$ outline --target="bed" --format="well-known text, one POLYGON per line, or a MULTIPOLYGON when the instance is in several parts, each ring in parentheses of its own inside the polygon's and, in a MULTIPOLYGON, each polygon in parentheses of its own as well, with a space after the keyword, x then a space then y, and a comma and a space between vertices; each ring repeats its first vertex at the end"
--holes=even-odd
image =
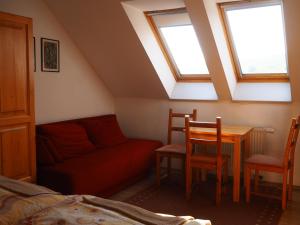
POLYGON ((34 225, 38 224, 49 225, 77 225, 81 224, 98 225, 116 224, 121 225, 137 225, 141 224, 158 225, 211 225, 210 221, 206 220, 195 219, 189 216, 176 216, 157 214, 135 206, 126 203, 110 200, 88 195, 63 195, 41 186, 14 180, 0 176, 0 225, 7 225, 15 224, 22 225, 34 225))

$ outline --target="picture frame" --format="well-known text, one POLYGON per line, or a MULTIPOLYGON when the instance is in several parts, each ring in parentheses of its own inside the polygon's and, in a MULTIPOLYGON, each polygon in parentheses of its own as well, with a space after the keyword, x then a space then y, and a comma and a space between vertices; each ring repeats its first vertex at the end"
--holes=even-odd
POLYGON ((60 72, 60 49, 59 40, 50 39, 46 38, 41 38, 41 71, 46 72, 60 72))
POLYGON ((37 38, 33 37, 33 50, 34 64, 34 72, 36 72, 36 39, 37 38))

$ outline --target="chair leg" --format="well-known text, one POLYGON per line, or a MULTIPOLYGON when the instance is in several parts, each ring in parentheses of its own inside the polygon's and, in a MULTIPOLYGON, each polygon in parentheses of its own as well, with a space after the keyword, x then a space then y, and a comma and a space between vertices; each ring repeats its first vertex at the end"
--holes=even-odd
POLYGON ((246 184, 247 180, 246 178, 247 174, 246 167, 245 165, 243 170, 244 176, 244 182, 243 182, 245 190, 246 190, 247 182, 246 184))
POLYGON ((259 178, 259 170, 256 169, 255 171, 254 186, 254 192, 258 192, 259 178))
POLYGON ((289 171, 289 179, 288 194, 288 200, 292 200, 293 184, 293 175, 294 171, 292 170, 294 170, 293 166, 292 166, 289 171))
POLYGON ((172 161, 171 160, 171 156, 168 156, 167 159, 167 170, 168 180, 171 176, 171 165, 172 161))
POLYGON ((201 170, 202 169, 197 168, 195 168, 194 171, 194 173, 196 184, 199 184, 200 183, 201 173, 202 175, 201 170))
POLYGON ((183 156, 182 161, 182 169, 183 181, 185 181, 186 172, 184 171, 186 170, 185 165, 185 159, 183 156))
POLYGON ((192 173, 190 165, 186 165, 186 199, 189 200, 191 196, 191 181, 192 181, 191 179, 192 173))
POLYGON ((246 164, 245 169, 245 183, 246 187, 245 185, 246 191, 246 202, 249 203, 250 201, 250 196, 251 180, 251 170, 246 164))
MULTIPOLYGON (((207 172, 209 172, 205 169, 201 169, 201 180, 202 182, 206 182, 207 180, 207 172)), ((207 144, 203 146, 203 150, 206 154, 208 151, 208 145, 207 144)))
POLYGON ((282 190, 282 209, 285 210, 287 205, 287 177, 288 171, 284 171, 283 175, 282 190))
POLYGON ((201 169, 201 180, 202 182, 206 182, 207 180, 207 170, 203 169, 201 169))
POLYGON ((157 186, 160 186, 160 162, 161 164, 160 159, 160 154, 158 153, 156 153, 156 182, 157 186))
POLYGON ((222 186, 222 168, 223 167, 219 166, 217 168, 217 180, 216 195, 216 205, 219 206, 221 202, 221 198, 222 186))
POLYGON ((227 194, 228 190, 228 185, 229 181, 228 176, 228 162, 227 160, 224 166, 224 170, 223 181, 225 185, 224 188, 224 193, 227 194))

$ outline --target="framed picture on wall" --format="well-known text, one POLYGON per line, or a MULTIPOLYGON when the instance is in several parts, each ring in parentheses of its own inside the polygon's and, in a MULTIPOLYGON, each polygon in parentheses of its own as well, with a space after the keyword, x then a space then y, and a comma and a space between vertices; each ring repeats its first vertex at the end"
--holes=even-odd
POLYGON ((33 46, 34 56, 33 54, 34 58, 34 72, 36 72, 36 40, 34 36, 33 39, 33 46))
POLYGON ((59 72, 60 70, 60 61, 59 44, 59 40, 48 39, 46 38, 41 38, 41 70, 44 72, 59 72))

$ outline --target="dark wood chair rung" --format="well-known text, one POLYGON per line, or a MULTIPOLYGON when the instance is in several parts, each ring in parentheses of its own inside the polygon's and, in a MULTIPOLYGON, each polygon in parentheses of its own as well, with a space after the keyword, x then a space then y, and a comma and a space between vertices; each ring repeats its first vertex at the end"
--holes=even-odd
POLYGON ((172 127, 171 130, 173 131, 184 132, 185 130, 185 128, 183 127, 172 127))
POLYGON ((206 122, 190 121, 190 126, 193 127, 209 128, 217 128, 217 127, 216 123, 206 122))
MULTIPOLYGON (((189 114, 181 113, 172 113, 171 115, 172 117, 183 118, 187 115, 191 117, 195 116, 194 115, 194 113, 188 113, 189 114)), ((194 112, 194 110, 192 111, 194 112)))
POLYGON ((215 140, 202 139, 194 138, 190 138, 190 142, 193 144, 207 144, 216 145, 217 143, 217 141, 215 140))
POLYGON ((264 193, 258 192, 253 192, 255 191, 251 192, 252 195, 256 195, 257 196, 270 198, 278 200, 281 200, 281 196, 278 196, 264 193))

